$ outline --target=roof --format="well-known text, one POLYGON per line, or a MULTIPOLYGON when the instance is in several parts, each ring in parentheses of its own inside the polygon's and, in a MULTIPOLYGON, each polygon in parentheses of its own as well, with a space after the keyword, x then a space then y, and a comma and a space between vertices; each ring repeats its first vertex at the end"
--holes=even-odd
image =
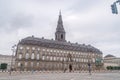
POLYGON ((50 39, 45 39, 42 37, 43 38, 39 38, 32 36, 33 37, 29 36, 31 37, 27 37, 21 40, 18 44, 19 46, 19 44, 24 45, 35 45, 44 47, 53 48, 60 49, 71 50, 76 51, 89 52, 93 52, 102 54, 102 52, 98 49, 90 45, 81 44, 75 43, 66 42, 54 40, 53 39, 49 40, 50 39))
POLYGON ((114 57, 116 57, 110 54, 106 55, 104 58, 114 57))

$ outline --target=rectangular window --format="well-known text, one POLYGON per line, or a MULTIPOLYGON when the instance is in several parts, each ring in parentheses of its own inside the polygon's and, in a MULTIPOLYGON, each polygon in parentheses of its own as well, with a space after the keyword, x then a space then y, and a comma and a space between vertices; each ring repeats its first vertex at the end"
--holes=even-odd
POLYGON ((37 62, 37 67, 39 67, 39 62, 37 62))
POLYGON ((33 61, 32 63, 31 61, 31 67, 35 66, 34 65, 33 61))
POLYGON ((32 47, 32 50, 35 50, 35 47, 32 47))
POLYGON ((22 59, 22 54, 19 54, 19 59, 22 59))
POLYGON ((31 58, 32 59, 36 58, 35 57, 34 53, 32 53, 31 58))
POLYGON ((45 49, 42 50, 45 51, 45 49))
POLYGON ((38 51, 40 51, 40 48, 38 48, 38 51))
POLYGON ((24 47, 20 46, 20 50, 24 49, 22 48, 24 47))
POLYGON ((27 47, 25 48, 28 50, 31 48, 27 47))
POLYGON ((42 56, 42 60, 45 60, 45 56, 42 56))
POLYGON ((29 59, 29 53, 26 53, 26 57, 25 55, 26 59, 29 59))
POLYGON ((27 67, 28 63, 26 61, 25 63, 25 67, 27 67))
POLYGON ((18 61, 18 67, 22 66, 21 65, 20 61, 19 63, 18 61))
POLYGON ((36 57, 37 59, 38 61, 39 59, 39 55, 38 53, 36 57))

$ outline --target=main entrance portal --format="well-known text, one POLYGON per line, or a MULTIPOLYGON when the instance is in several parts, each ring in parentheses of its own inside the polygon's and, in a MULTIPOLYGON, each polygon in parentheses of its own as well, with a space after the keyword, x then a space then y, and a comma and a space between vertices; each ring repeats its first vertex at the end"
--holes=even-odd
POLYGON ((73 71, 72 70, 72 66, 73 65, 69 64, 69 72, 73 71))

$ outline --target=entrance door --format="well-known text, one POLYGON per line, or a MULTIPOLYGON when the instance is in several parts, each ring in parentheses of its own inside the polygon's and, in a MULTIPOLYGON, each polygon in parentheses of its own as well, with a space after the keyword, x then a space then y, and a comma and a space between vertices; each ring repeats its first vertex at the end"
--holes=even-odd
POLYGON ((69 72, 73 71, 72 70, 72 66, 73 65, 69 64, 69 72))

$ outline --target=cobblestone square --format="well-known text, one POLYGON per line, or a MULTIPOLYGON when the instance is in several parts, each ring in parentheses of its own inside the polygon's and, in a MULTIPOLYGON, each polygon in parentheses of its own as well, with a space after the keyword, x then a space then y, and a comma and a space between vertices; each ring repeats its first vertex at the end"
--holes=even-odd
POLYGON ((43 73, 22 73, 9 75, 8 73, 3 73, 5 74, 0 73, 0 80, 120 80, 120 72, 118 72, 114 73, 116 72, 111 73, 113 72, 109 73, 108 72, 102 73, 104 72, 98 73, 92 73, 92 75, 91 75, 88 73, 72 73, 74 72, 70 73, 64 73, 60 72, 62 73, 56 73, 58 72, 54 73, 56 72, 50 73, 45 73, 41 72, 43 73))

